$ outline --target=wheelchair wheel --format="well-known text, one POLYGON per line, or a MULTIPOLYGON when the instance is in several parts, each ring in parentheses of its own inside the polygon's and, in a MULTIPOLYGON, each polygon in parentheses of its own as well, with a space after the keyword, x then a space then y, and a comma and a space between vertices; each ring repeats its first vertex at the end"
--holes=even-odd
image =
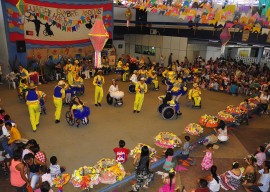
POLYGON ((135 85, 134 84, 130 84, 128 88, 130 93, 135 93, 135 85))
POLYGON ((157 109, 157 110, 161 115, 163 108, 164 110, 163 104, 160 104, 157 109))
POLYGON ((165 119, 172 119, 175 115, 175 109, 173 107, 169 106, 165 107, 162 111, 162 117, 165 119))
POLYGON ((114 104, 113 103, 113 99, 108 92, 107 97, 107 103, 110 105, 114 104))
POLYGON ((75 119, 72 118, 72 114, 71 111, 67 111, 65 116, 67 123, 71 126, 73 126, 75 123, 75 119))
POLYGON ((79 92, 80 97, 81 96, 84 95, 85 89, 83 85, 82 86, 79 92))

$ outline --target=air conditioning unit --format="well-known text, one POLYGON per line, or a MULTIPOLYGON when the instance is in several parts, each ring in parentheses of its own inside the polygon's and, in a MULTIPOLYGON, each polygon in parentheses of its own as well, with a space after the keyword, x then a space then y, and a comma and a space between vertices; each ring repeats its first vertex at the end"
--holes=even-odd
POLYGON ((150 29, 150 35, 156 35, 158 31, 156 30, 158 29, 150 29))

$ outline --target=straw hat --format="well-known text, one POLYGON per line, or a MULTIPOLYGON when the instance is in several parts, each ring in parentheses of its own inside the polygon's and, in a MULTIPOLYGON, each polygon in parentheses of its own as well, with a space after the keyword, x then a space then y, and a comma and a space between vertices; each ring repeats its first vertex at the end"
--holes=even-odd
POLYGON ((140 81, 145 81, 146 79, 145 78, 141 78, 140 81))
POLYGON ((198 85, 199 84, 195 83, 193 85, 194 88, 198 87, 198 85))
POLYGON ((29 89, 35 89, 36 87, 34 83, 32 81, 29 86, 29 89))
POLYGON ((103 73, 103 71, 102 70, 98 70, 97 73, 103 73))
POLYGON ((78 64, 80 62, 77 60, 75 60, 74 63, 78 64))
POLYGON ((59 86, 65 85, 65 82, 62 80, 61 79, 58 83, 59 86))

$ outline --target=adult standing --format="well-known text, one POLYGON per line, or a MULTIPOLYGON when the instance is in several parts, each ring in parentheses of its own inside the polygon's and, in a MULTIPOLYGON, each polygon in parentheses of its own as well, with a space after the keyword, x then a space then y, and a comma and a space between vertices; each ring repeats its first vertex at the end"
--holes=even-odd
POLYGON ((63 100, 65 97, 65 88, 64 90, 65 82, 62 80, 61 79, 58 83, 58 85, 54 88, 54 92, 53 99, 56 110, 55 111, 55 123, 59 123, 60 121, 61 114, 63 102, 63 100))
POLYGON ((264 114, 268 114, 268 110, 267 112, 268 108, 268 104, 270 99, 270 97, 267 93, 266 91, 262 91, 261 95, 260 96, 260 105, 263 110, 262 113, 264 114))
POLYGON ((19 192, 27 192, 27 185, 30 185, 30 183, 28 179, 26 177, 24 172, 25 168, 25 166, 23 162, 22 161, 22 153, 20 149, 18 149, 14 151, 14 155, 11 161, 10 166, 10 181, 12 186, 15 187, 16 191, 19 192))
POLYGON ((30 83, 29 90, 30 88, 30 90, 26 92, 26 97, 25 95, 26 100, 26 104, 27 104, 30 117, 30 121, 32 126, 33 131, 35 132, 37 128, 37 126, 39 126, 40 113, 39 106, 39 95, 37 91, 36 90, 36 85, 35 87, 34 83, 30 83))
POLYGON ((168 67, 172 68, 172 57, 173 53, 170 53, 169 57, 168 58, 168 66, 166 67, 170 68, 168 67))
POLYGON ((65 67, 65 72, 66 70, 68 83, 70 85, 74 84, 73 83, 73 72, 74 68, 73 70, 74 66, 72 64, 70 59, 68 59, 68 62, 65 67))
POLYGON ((136 174, 135 176, 137 181, 135 185, 132 185, 133 192, 134 191, 139 191, 139 190, 141 187, 148 188, 148 186, 153 177, 153 173, 150 170, 150 164, 149 149, 147 146, 143 146, 141 150, 141 153, 136 156, 134 160, 133 165, 136 166, 136 174))
POLYGON ((160 66, 163 67, 164 67, 164 63, 165 63, 166 56, 163 56, 161 53, 160 60, 160 66))
POLYGON ((97 75, 94 77, 93 84, 95 87, 95 106, 101 106, 101 102, 103 97, 103 87, 102 87, 105 82, 104 77, 102 75, 102 70, 98 70, 97 75))
POLYGON ((147 84, 145 82, 145 78, 141 78, 140 81, 141 82, 136 83, 135 89, 136 93, 135 97, 134 108, 133 113, 139 113, 141 109, 144 99, 144 95, 147 91, 147 84))

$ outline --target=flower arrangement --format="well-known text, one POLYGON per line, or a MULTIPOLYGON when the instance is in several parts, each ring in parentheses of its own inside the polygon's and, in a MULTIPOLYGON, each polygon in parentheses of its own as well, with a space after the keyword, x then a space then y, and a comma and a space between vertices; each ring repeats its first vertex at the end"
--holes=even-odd
POLYGON ((225 111, 229 113, 234 114, 241 115, 243 112, 243 110, 239 107, 232 105, 230 105, 226 107, 225 111))
POLYGON ((208 128, 214 128, 218 126, 218 118, 215 116, 204 114, 206 115, 201 116, 199 121, 200 125, 204 126, 208 128))
POLYGON ((85 167, 80 167, 77 171, 76 169, 72 175, 71 182, 72 183, 74 187, 79 187, 83 190, 91 188, 93 188, 93 185, 97 185, 100 181, 99 174, 99 169, 95 168, 97 167, 83 166, 85 167))
POLYGON ((100 182, 106 184, 112 184, 123 179, 125 175, 125 171, 123 165, 120 163, 116 162, 116 160, 114 159, 104 158, 97 162, 97 166, 100 172, 100 182))
POLYGON ((70 175, 68 174, 61 174, 63 175, 58 175, 53 181, 53 186, 54 184, 56 188, 62 187, 64 185, 70 180, 70 175))
POLYGON ((224 121, 227 122, 233 122, 235 119, 232 115, 231 113, 227 112, 224 110, 219 112, 218 113, 218 117, 219 119, 224 121))
POLYGON ((141 153, 141 149, 143 146, 147 146, 149 149, 150 155, 150 159, 155 159, 156 152, 155 148, 153 148, 148 145, 142 143, 138 143, 138 144, 132 151, 131 149, 130 155, 134 158, 138 155, 136 154, 140 154, 141 153))
POLYGON ((155 144, 160 147, 163 148, 171 148, 178 147, 180 146, 182 142, 181 141, 175 134, 168 132, 160 132, 155 138, 155 144))
POLYGON ((191 135, 195 135, 198 136, 203 133, 203 129, 199 124, 191 123, 189 124, 185 127, 185 132, 191 135))

